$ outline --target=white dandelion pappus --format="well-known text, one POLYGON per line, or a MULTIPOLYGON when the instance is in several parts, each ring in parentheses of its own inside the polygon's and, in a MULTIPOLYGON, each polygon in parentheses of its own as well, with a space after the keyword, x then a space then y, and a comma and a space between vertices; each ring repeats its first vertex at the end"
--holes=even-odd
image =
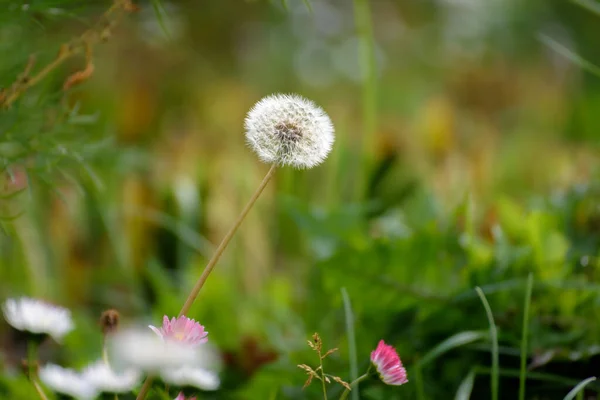
POLYGON ((174 368, 186 365, 194 365, 198 359, 198 353, 197 346, 193 346, 186 343, 173 340, 164 340, 149 329, 130 329, 122 330, 112 335, 108 340, 107 344, 108 353, 111 365, 116 371, 123 371, 130 368, 151 373, 157 372, 166 368, 174 368))
POLYGON ((331 150, 334 140, 334 128, 331 120, 324 110, 309 100, 294 94, 274 94, 266 97, 257 102, 247 115, 245 121, 246 138, 249 145, 257 154, 263 162, 283 166, 288 165, 298 168, 311 168, 323 162, 331 150))
POLYGON ((26 297, 7 299, 2 306, 2 310, 5 318, 8 323, 17 330, 30 332, 36 334, 48 334, 57 341, 61 341, 62 337, 74 328, 70 310, 65 308, 49 304, 43 301, 26 297))
POLYGON ((139 371, 132 369, 128 369, 120 373, 113 371, 107 363, 102 360, 100 360, 86 367, 81 374, 84 380, 89 383, 100 392, 113 394, 130 392, 139 382, 141 378, 141 374, 139 371))
POLYGON ((47 364, 40 368, 39 375, 40 380, 49 388, 53 391, 67 395, 80 400, 88 400, 96 398, 98 395, 97 389, 92 384, 87 381, 78 373, 76 371, 53 364, 47 364))

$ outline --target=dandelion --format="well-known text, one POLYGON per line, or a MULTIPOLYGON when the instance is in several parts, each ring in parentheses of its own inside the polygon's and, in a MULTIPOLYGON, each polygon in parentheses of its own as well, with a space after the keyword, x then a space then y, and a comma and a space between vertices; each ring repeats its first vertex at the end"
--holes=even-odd
POLYGON ((281 166, 289 165, 298 168, 311 168, 323 162, 331 150, 334 140, 334 126, 325 111, 311 101, 298 95, 275 94, 261 99, 249 112, 245 120, 246 136, 247 141, 250 146, 264 162, 281 166))
MULTIPOLYGON (((180 392, 176 398, 173 400, 186 400, 186 399, 183 392, 180 392)), ((189 397, 187 400, 196 400, 196 397, 189 397)))
POLYGON ((163 324, 161 328, 158 328, 151 325, 148 327, 151 329, 159 336, 164 339, 174 340, 194 345, 205 343, 208 341, 207 337, 208 333, 202 325, 194 320, 183 316, 169 320, 166 314, 163 318, 163 324))
POLYGON ((121 373, 115 373, 105 361, 97 361, 84 369, 82 373, 83 379, 94 387, 100 392, 113 394, 130 392, 140 381, 141 375, 138 371, 131 369, 126 370, 121 373))
POLYGON ((173 340, 164 340, 159 336, 145 329, 128 329, 117 332, 107 339, 107 350, 112 367, 119 371, 130 369, 153 373, 166 369, 176 368, 188 365, 196 365, 199 359, 198 346, 194 346, 187 343, 173 340))
POLYGON ((408 382, 406 371, 395 349, 381 340, 375 350, 371 354, 371 362, 376 368, 381 380, 388 385, 401 385, 408 382))
POLYGON ((71 313, 68 309, 50 304, 39 300, 25 297, 14 299, 7 299, 2 306, 2 311, 7 322, 15 329, 32 333, 38 335, 49 335, 57 341, 61 341, 64 336, 74 328, 71 313))
MULTIPOLYGON (((181 310, 179 315, 187 314, 203 286, 241 224, 275 173, 277 167, 289 165, 298 168, 311 168, 323 162, 330 152, 334 141, 334 127, 328 115, 319 107, 312 102, 298 95, 283 95, 279 94, 265 97, 257 103, 248 113, 245 120, 245 135, 248 144, 257 154, 262 161, 272 165, 254 193, 222 240, 189 294, 181 310)), ((151 382, 148 378, 142 387, 138 396, 138 400, 143 400, 150 389, 151 382)))
POLYGON ((75 371, 70 369, 64 368, 54 364, 48 364, 39 369, 39 378, 47 387, 56 392, 67 395, 75 399, 86 400, 95 398, 99 394, 95 386, 94 386, 75 371))

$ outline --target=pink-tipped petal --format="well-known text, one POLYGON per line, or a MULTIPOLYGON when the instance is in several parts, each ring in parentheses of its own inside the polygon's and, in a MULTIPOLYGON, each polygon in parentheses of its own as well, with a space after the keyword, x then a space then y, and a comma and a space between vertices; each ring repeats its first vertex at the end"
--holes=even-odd
POLYGON ((395 349, 381 340, 375 350, 371 354, 371 361, 376 368, 381 380, 388 385, 401 385, 408 382, 406 371, 395 349))
POLYGON ((207 338, 208 332, 205 331, 204 326, 192 319, 182 316, 175 318, 174 316, 170 321, 166 314, 163 318, 163 324, 160 329, 152 326, 149 326, 152 330, 164 339, 174 340, 194 345, 202 344, 207 342, 207 338))
MULTIPOLYGON (((187 399, 186 398, 183 393, 184 392, 180 392, 176 398, 173 400, 185 400, 187 399)), ((196 397, 189 397, 187 400, 196 400, 196 397)))

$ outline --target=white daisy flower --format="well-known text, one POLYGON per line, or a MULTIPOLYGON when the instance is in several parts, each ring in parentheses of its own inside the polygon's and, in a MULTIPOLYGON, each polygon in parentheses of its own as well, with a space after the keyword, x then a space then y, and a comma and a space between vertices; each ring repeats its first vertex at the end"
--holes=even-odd
POLYGON ((203 390, 210 391, 218 389, 220 382, 218 375, 214 372, 206 369, 192 366, 182 366, 182 367, 170 369, 165 369, 160 372, 160 376, 164 382, 177 386, 192 386, 203 390))
POLYGON ((261 160, 269 164, 288 165, 298 168, 311 168, 323 162, 331 150, 334 140, 334 128, 330 118, 325 111, 311 101, 297 95, 288 95, 276 94, 261 99, 249 112, 245 120, 246 138, 249 145, 257 154, 261 160))
POLYGON ((127 329, 116 333, 109 338, 107 344, 108 354, 111 361, 111 366, 118 371, 131 368, 133 369, 151 373, 158 372, 163 369, 167 369, 174 368, 186 365, 195 365, 199 358, 198 346, 192 346, 187 343, 171 340, 164 340, 149 329, 127 329))
POLYGON ((82 375, 83 379, 96 388, 99 392, 116 394, 130 392, 139 383, 141 376, 140 372, 132 369, 125 370, 121 373, 114 372, 106 362, 100 360, 84 368, 82 375))
POLYGON ((14 299, 7 299, 2 306, 2 310, 5 318, 8 323, 17 330, 30 332, 36 334, 47 334, 53 337, 56 341, 60 341, 63 337, 74 328, 70 310, 65 308, 49 304, 40 300, 24 297, 14 299))
POLYGON ((39 376, 40 380, 49 388, 54 391, 60 393, 70 396, 75 399, 86 400, 95 399, 98 395, 98 391, 93 385, 83 378, 80 374, 73 370, 65 368, 52 364, 47 364, 41 368, 40 367, 39 376))

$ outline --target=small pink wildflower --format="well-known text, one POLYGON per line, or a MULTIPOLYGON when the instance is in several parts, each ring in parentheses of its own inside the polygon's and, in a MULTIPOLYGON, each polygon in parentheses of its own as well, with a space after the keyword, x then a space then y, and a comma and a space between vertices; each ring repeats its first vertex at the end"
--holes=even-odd
POLYGON ((166 314, 163 318, 163 324, 161 328, 158 328, 151 325, 149 327, 159 336, 164 339, 168 339, 195 345, 205 343, 208 341, 207 337, 208 333, 202 325, 194 320, 183 316, 169 320, 166 314))
MULTIPOLYGON (((183 393, 184 392, 180 392, 176 398, 173 400, 185 400, 187 399, 186 398, 183 393)), ((186 400, 196 400, 198 398, 194 397, 190 397, 186 400)))
POLYGON ((371 354, 371 361, 376 368, 381 380, 388 385, 401 385, 408 382, 406 371, 395 349, 381 340, 375 350, 371 354))

